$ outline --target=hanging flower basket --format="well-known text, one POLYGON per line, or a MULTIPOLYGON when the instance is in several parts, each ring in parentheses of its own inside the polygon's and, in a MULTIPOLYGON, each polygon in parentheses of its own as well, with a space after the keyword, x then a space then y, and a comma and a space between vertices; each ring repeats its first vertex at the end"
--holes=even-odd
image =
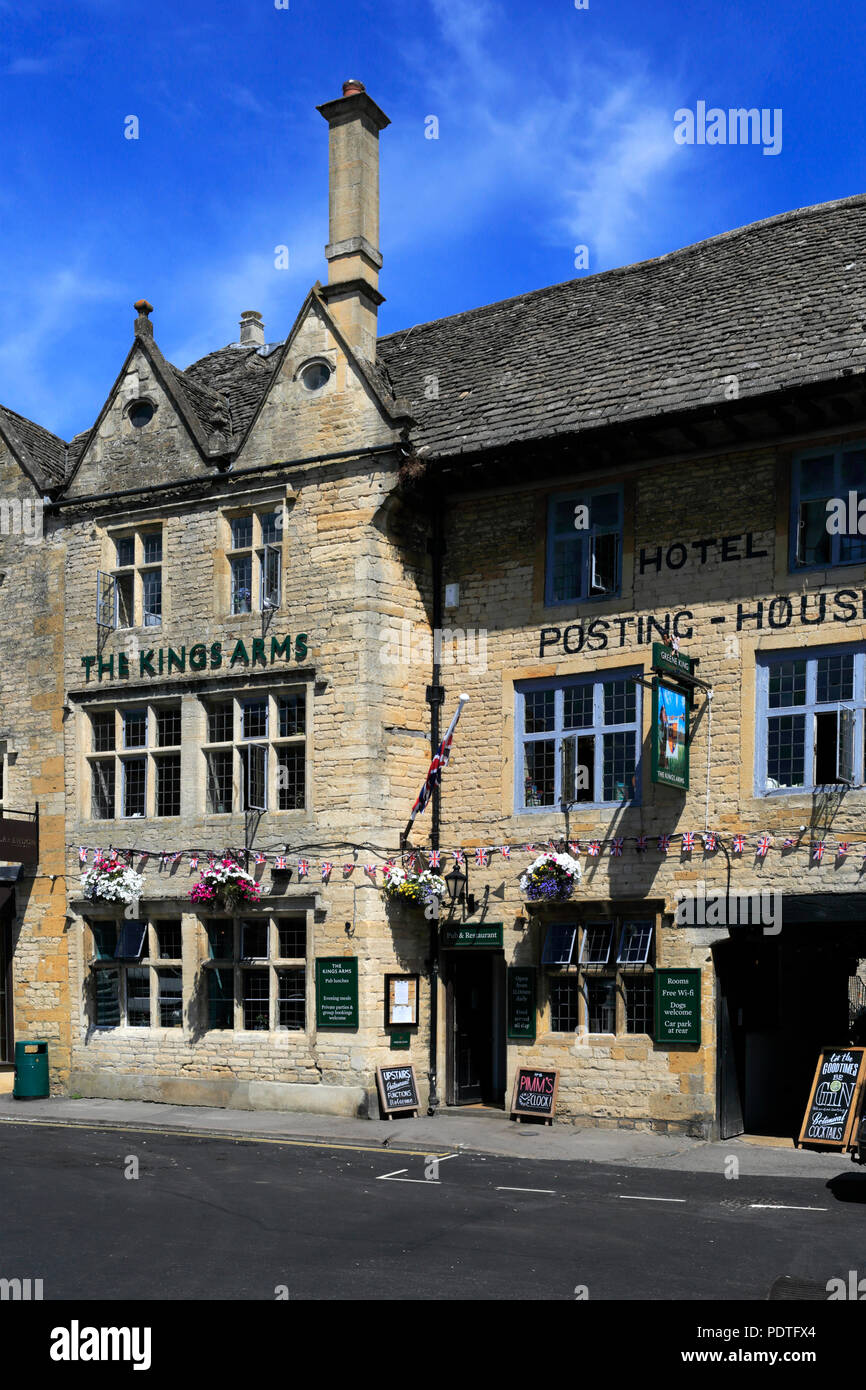
POLYGON ((196 904, 234 912, 246 905, 260 900, 261 890, 259 884, 236 861, 227 857, 202 871, 198 881, 189 892, 189 899, 196 904))
POLYGON ((520 886, 528 901, 553 902, 566 901, 572 896, 575 886, 581 879, 581 868, 577 859, 567 854, 543 853, 533 862, 520 878, 520 886))
POLYGON ((444 879, 428 870, 420 872, 405 869, 400 866, 396 866, 386 871, 383 889, 386 898, 420 907, 424 907, 434 899, 442 900, 446 893, 446 885, 444 879))
POLYGON ((81 876, 81 886, 85 898, 98 902, 131 904, 137 901, 140 897, 144 881, 143 876, 121 861, 116 856, 97 853, 92 866, 81 876))

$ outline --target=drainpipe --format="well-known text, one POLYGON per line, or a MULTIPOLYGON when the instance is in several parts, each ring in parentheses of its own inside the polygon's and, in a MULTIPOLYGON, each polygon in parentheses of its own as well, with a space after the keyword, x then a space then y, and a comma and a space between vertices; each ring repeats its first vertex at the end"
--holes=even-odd
MULTIPOLYGON (((441 739, 440 712, 445 693, 440 684, 440 669, 441 641, 436 639, 442 628, 443 608, 443 558, 445 550, 444 531, 444 505, 441 487, 432 479, 433 488, 432 538, 430 542, 432 595, 432 613, 434 633, 431 684, 425 694, 431 709, 431 758, 436 754, 441 739)), ((430 1045, 429 1078, 430 1086, 428 1114, 435 1115, 440 1103, 437 1087, 439 950, 439 921, 434 918, 430 925, 430 1045)), ((432 803, 431 844, 433 849, 439 850, 441 814, 440 809, 441 785, 433 787, 432 803)))

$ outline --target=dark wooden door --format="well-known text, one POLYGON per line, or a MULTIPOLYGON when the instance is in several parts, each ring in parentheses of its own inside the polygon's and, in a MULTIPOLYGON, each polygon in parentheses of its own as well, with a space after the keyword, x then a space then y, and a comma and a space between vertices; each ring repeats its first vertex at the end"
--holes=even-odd
POLYGON ((453 1008, 455 1091, 455 1104, 479 1103, 489 1099, 491 1091, 493 1046, 491 956, 483 953, 467 953, 455 959, 453 975, 453 1008))

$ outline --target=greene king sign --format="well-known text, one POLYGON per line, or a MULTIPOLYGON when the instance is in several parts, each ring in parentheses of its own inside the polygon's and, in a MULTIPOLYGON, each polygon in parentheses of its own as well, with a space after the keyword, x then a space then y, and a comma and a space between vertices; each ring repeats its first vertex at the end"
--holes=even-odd
MULTIPOLYGON (((304 661, 308 652, 306 632, 295 636, 293 654, 291 637, 271 637, 270 652, 266 654, 266 638, 257 637, 246 643, 242 640, 236 641, 230 651, 219 641, 184 646, 142 650, 137 653, 137 676, 159 677, 176 672, 214 670, 223 667, 266 665, 280 661, 304 661)), ((130 667, 136 661, 124 652, 120 652, 112 655, 105 657, 94 655, 82 656, 81 661, 85 671, 85 680, 90 681, 95 670, 96 680, 129 678, 132 673, 130 667)))

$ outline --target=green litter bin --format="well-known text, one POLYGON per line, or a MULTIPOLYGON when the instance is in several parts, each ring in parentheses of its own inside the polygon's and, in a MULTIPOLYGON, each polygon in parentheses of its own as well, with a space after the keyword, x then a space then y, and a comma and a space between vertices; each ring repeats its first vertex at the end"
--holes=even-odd
POLYGON ((48 1044, 44 1039, 25 1042, 15 1042, 15 1072, 13 1098, 20 1099, 48 1098, 49 1093, 48 1044))

